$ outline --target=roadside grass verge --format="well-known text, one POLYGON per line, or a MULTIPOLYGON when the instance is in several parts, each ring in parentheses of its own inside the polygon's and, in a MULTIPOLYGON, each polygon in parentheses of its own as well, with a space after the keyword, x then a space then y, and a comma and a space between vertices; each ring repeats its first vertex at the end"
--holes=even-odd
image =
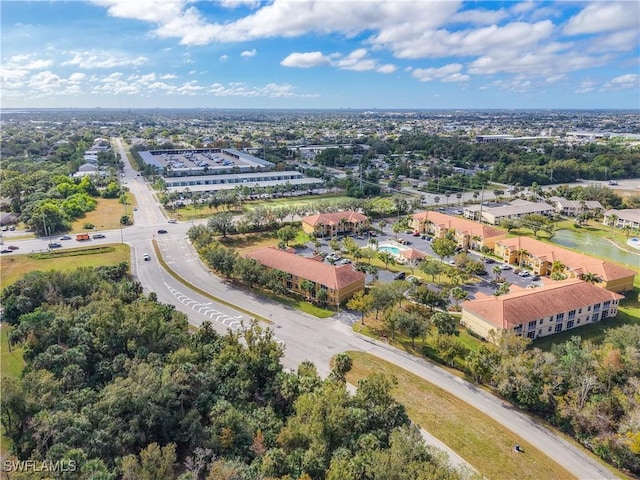
MULTIPOLYGON (((13 347, 10 353, 8 343, 8 333, 15 328, 3 322, 0 326, 0 376, 7 376, 16 378, 20 377, 24 368, 23 351, 22 347, 13 347)), ((4 459, 9 454, 9 450, 11 443, 4 433, 4 427, 0 426, 0 454, 4 459)))
POLYGON ((380 373, 396 379, 397 384, 392 393, 395 399, 405 407, 411 420, 431 433, 457 453, 487 478, 528 480, 537 480, 541 478, 572 479, 576 477, 531 445, 480 411, 438 387, 409 372, 367 353, 352 351, 348 352, 353 360, 353 367, 346 379, 355 386, 359 380, 373 373, 380 373), (519 444, 525 453, 517 453, 513 451, 514 444, 519 444))
POLYGON ((76 249, 64 250, 57 252, 14 255, 0 258, 0 265, 2 272, 1 287, 4 288, 14 283, 23 277, 27 272, 56 270, 67 272, 80 267, 87 267, 94 268, 100 266, 107 266, 116 265, 122 262, 130 262, 130 250, 127 244, 110 244, 98 247, 81 247, 76 249))
POLYGON ((271 199, 264 199, 247 201, 243 202, 243 210, 247 211, 262 206, 270 208, 287 206, 306 206, 310 204, 331 200, 336 201, 354 200, 352 198, 342 194, 324 194, 322 195, 312 195, 300 197, 286 197, 271 199))

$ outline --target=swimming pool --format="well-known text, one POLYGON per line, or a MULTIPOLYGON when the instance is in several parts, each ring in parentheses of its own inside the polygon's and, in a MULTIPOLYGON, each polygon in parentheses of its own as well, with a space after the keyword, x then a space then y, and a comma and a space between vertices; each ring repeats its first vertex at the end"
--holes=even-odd
POLYGON ((399 256, 400 254, 400 250, 398 247, 390 246, 379 246, 378 249, 378 251, 385 251, 391 253, 396 256, 399 256))
POLYGON ((640 239, 636 237, 633 237, 627 241, 627 244, 637 249, 640 249, 640 239))

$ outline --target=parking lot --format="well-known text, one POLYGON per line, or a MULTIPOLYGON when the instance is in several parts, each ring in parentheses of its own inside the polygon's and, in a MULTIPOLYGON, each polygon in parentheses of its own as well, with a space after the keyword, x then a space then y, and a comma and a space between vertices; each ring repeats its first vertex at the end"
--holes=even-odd
MULTIPOLYGON (((421 251, 427 255, 426 259, 432 258, 439 261, 439 257, 433 252, 429 238, 424 239, 406 231, 396 234, 392 232, 393 220, 389 219, 383 231, 376 229, 377 233, 376 240, 380 244, 397 239, 406 246, 421 251)), ((495 279, 495 275, 492 271, 495 265, 504 265, 495 259, 493 263, 485 263, 486 275, 476 277, 477 281, 471 284, 461 286, 469 294, 468 299, 473 299, 480 292, 489 295, 494 294, 497 286, 490 282, 495 279)), ((518 267, 514 265, 506 267, 500 272, 500 276, 513 285, 517 285, 524 288, 531 284, 533 276, 521 277, 514 271, 518 267)), ((380 269, 378 273, 379 280, 383 282, 389 282, 393 281, 398 268, 390 265, 390 270, 380 269)), ((334 253, 329 244, 330 239, 321 237, 319 251, 329 256, 334 253)), ((367 246, 371 237, 366 235, 352 237, 361 248, 367 246)), ((306 247, 298 252, 307 255, 311 255, 315 248, 311 242, 306 247)), ((469 256, 476 260, 484 261, 484 257, 479 252, 469 251, 469 256)), ((342 257, 338 251, 337 256, 333 256, 336 265, 340 265, 342 257)), ((446 257, 442 261, 447 264, 454 258, 446 257)), ((374 280, 371 275, 367 275, 367 284, 374 280)), ((429 283, 430 288, 439 289, 437 286, 429 283)), ((456 210, 455 206, 447 210, 456 210)), ((544 282, 544 278, 540 280, 544 282)))

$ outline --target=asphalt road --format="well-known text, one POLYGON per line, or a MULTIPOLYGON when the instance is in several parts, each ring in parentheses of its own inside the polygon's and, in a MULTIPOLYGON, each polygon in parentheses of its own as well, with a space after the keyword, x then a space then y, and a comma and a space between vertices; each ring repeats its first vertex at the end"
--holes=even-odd
MULTIPOLYGON (((435 384, 488 415, 557 462, 581 479, 606 479, 617 478, 611 472, 592 459, 582 450, 574 446, 500 399, 449 373, 440 367, 404 353, 392 347, 355 334, 350 327, 334 318, 319 319, 237 288, 214 275, 200 262, 196 254, 185 238, 185 233, 190 224, 168 224, 153 196, 144 186, 142 177, 136 177, 124 155, 126 180, 137 200, 136 226, 124 229, 123 238, 132 248, 132 270, 147 292, 154 291, 161 302, 172 304, 187 315, 191 324, 198 327, 207 319, 221 332, 239 327, 241 321, 250 321, 243 313, 215 302, 186 287, 163 270, 151 245, 154 238, 158 241, 163 258, 172 269, 191 283, 215 296, 272 320, 274 335, 285 345, 284 367, 295 369, 304 360, 312 360, 321 375, 329 373, 329 361, 335 354, 347 350, 359 350, 373 354, 409 371, 426 380, 435 384), (169 233, 162 235, 156 234, 159 228, 166 228, 169 233), (143 252, 151 255, 151 261, 142 260, 143 252)), ((33 245, 46 248, 47 239, 19 241, 22 254, 33 245)), ((107 238, 90 242, 111 243, 120 237, 120 231, 106 232, 107 238)), ((78 246, 76 240, 67 240, 69 246, 78 246)))

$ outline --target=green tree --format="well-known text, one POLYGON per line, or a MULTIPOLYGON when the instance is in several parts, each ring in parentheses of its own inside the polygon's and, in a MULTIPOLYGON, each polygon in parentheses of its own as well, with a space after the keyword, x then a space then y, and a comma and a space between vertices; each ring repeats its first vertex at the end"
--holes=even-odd
POLYGON ((233 227, 233 214, 230 212, 220 212, 213 215, 209 220, 207 224, 209 229, 210 229, 215 233, 221 234, 224 238, 232 231, 233 227))
POLYGON ((298 229, 292 226, 284 226, 277 230, 277 235, 280 240, 284 242, 285 246, 287 246, 291 240, 295 239, 297 235, 298 229))
POLYGON ((367 313, 371 311, 374 307, 374 299, 373 295, 363 292, 365 291, 360 291, 355 293, 351 299, 347 303, 347 308, 357 311, 361 313, 361 321, 364 326, 364 318, 367 313))
POLYGON ((453 240, 445 237, 435 239, 432 243, 432 248, 434 252, 440 259, 442 263, 444 258, 445 257, 451 256, 454 254, 457 243, 453 240))
POLYGON ((439 335, 458 335, 458 326, 459 322, 457 318, 450 315, 444 312, 437 312, 432 315, 431 320, 432 324, 437 328, 439 335))

